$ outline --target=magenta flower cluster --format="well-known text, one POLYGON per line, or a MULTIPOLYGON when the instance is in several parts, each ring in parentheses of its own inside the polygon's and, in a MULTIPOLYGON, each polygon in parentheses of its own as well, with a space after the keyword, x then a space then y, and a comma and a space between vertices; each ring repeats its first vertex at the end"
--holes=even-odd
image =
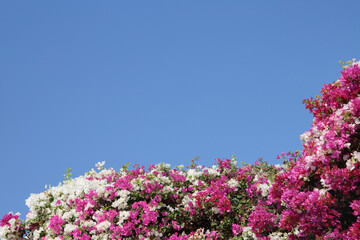
POLYGON ((360 185, 360 85, 360 69, 358 63, 353 63, 342 71, 341 78, 333 83, 324 86, 321 92, 322 96, 305 100, 306 106, 315 117, 311 129, 302 135, 304 143, 303 155, 295 161, 291 160, 291 165, 288 170, 276 176, 276 180, 270 189, 268 199, 260 203, 254 212, 250 215, 249 220, 254 232, 259 239, 268 239, 270 225, 273 231, 287 232, 289 239, 360 239, 360 233, 359 229, 360 221, 359 213, 360 185), (265 220, 261 221, 257 216, 265 213, 262 207, 265 203, 268 212, 278 216, 278 220, 272 223, 265 220))

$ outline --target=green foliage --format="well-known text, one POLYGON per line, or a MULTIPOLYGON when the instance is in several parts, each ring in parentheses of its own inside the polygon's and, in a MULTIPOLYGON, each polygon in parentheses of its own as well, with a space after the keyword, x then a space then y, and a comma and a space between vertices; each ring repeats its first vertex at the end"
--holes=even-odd
POLYGON ((71 181, 70 174, 71 176, 72 172, 71 168, 67 168, 66 170, 66 174, 64 174, 64 181, 66 182, 67 181, 71 181))
POLYGON ((122 166, 122 169, 126 171, 127 171, 130 164, 130 162, 127 163, 122 166))
POLYGON ((191 160, 191 164, 190 167, 194 169, 197 165, 195 162, 199 160, 200 158, 201 157, 197 156, 195 157, 191 160))
POLYGON ((280 158, 283 159, 283 164, 288 168, 292 166, 300 157, 302 157, 301 151, 299 150, 298 150, 294 152, 290 152, 292 151, 287 152, 287 154, 280 155, 280 158))
POLYGON ((339 62, 341 67, 345 69, 352 65, 354 63, 355 59, 351 59, 353 60, 349 60, 345 62, 340 60, 339 62))

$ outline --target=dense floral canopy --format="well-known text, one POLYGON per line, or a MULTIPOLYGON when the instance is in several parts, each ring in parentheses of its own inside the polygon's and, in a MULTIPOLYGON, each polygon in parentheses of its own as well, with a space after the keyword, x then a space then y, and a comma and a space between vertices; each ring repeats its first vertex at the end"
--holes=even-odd
POLYGON ((237 168, 235 159, 218 159, 212 167, 197 166, 194 160, 189 167, 180 166, 173 168, 164 163, 152 165, 147 169, 143 166, 134 165, 131 171, 126 165, 118 171, 111 169, 104 169, 102 162, 97 165, 99 171, 92 170, 83 176, 73 179, 67 174, 64 182, 39 194, 33 194, 25 201, 30 210, 25 220, 21 221, 18 214, 8 213, 0 221, 0 239, 79 239, 83 240, 98 239, 282 239, 360 239, 360 63, 352 61, 345 66, 340 79, 323 87, 321 96, 305 100, 306 107, 314 116, 312 128, 301 136, 304 143, 302 152, 284 153, 277 157, 284 159, 284 165, 272 166, 260 160, 251 165, 244 164, 237 168))

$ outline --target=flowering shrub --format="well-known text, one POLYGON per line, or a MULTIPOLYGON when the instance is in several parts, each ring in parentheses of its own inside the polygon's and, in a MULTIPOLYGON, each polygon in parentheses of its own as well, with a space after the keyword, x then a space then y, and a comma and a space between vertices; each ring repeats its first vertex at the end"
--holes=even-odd
POLYGON ((236 159, 218 160, 216 164, 209 168, 193 164, 185 169, 179 167, 172 169, 166 164, 150 165, 147 172, 143 166, 135 165, 133 170, 128 170, 125 165, 119 172, 112 169, 103 169, 103 164, 98 164, 99 172, 93 170, 75 179, 70 179, 68 170, 63 183, 56 187, 52 187, 39 194, 33 194, 25 201, 30 210, 22 224, 18 215, 6 214, 1 221, 0 238, 5 239, 22 239, 25 232, 32 239, 170 239, 230 239, 240 234, 242 228, 247 225, 247 218, 258 201, 266 198, 269 188, 277 173, 283 170, 280 166, 271 166, 261 161, 253 165, 245 165, 240 168, 236 167, 236 159))
POLYGON ((277 157, 285 159, 284 165, 272 166, 260 160, 251 165, 236 166, 236 159, 219 160, 211 167, 198 166, 193 162, 190 167, 180 166, 172 169, 168 164, 151 165, 146 171, 144 166, 135 165, 130 171, 126 164, 119 172, 112 169, 104 169, 104 163, 97 163, 98 171, 92 170, 84 175, 74 179, 70 179, 71 170, 67 169, 64 182, 39 194, 33 194, 25 201, 30 210, 23 222, 19 218, 19 214, 7 213, 0 221, 0 239, 82 239, 167 239, 171 240, 192 239, 261 239, 265 240, 286 239, 360 239, 360 79, 360 63, 352 61, 345 66, 340 79, 331 84, 325 85, 321 92, 322 96, 305 100, 306 107, 314 116, 312 128, 301 136, 304 148, 302 152, 282 154, 277 157))
POLYGON ((249 217, 249 224, 258 238, 263 239, 268 239, 269 231, 269 221, 261 221, 259 215, 263 213, 265 206, 267 214, 275 214, 278 218, 272 223, 272 231, 287 233, 289 239, 360 239, 360 233, 359 229, 360 223, 359 209, 360 189, 360 99, 360 62, 351 61, 342 72, 340 79, 331 84, 324 85, 321 96, 303 101, 314 116, 312 128, 301 136, 304 143, 303 155, 295 161, 291 159, 289 168, 284 172, 277 175, 274 183, 269 191, 268 200, 260 202, 257 208, 249 217))

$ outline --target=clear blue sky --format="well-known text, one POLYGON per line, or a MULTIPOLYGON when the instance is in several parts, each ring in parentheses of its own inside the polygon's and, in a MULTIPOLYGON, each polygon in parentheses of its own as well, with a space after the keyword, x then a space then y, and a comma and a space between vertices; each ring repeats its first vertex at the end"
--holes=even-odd
POLYGON ((359 17, 360 1, 118 1, 0 1, 0 143, 1 177, 0 217, 9 211, 21 212, 23 220, 27 212, 25 200, 30 194, 44 191, 45 184, 57 185, 62 180, 66 168, 72 168, 74 178, 90 170, 99 161, 107 161, 105 166, 118 169, 127 162, 138 163, 147 166, 151 163, 167 162, 174 166, 182 164, 187 165, 194 156, 200 156, 199 164, 211 166, 216 158, 229 158, 234 154, 239 161, 251 163, 262 157, 272 164, 279 163, 275 156, 284 151, 301 149, 300 134, 309 129, 312 119, 300 100, 318 94, 323 84, 335 81, 340 75, 339 61, 360 58, 360 26, 359 17))

